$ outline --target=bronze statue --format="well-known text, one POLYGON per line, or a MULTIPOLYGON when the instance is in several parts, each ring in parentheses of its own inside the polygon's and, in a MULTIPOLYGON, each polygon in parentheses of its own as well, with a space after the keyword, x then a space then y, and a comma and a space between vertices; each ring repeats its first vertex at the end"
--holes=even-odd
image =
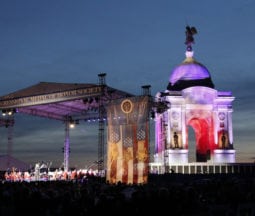
POLYGON ((186 30, 185 35, 186 33, 186 39, 185 44, 187 45, 187 49, 185 50, 190 51, 192 51, 192 46, 191 46, 194 42, 194 40, 193 35, 198 33, 197 32, 197 31, 195 27, 186 26, 186 30))
POLYGON ((178 148, 178 136, 176 132, 174 132, 174 147, 177 148, 178 148))
POLYGON ((222 147, 223 149, 226 148, 226 144, 225 146, 226 142, 226 137, 224 131, 221 138, 222 143, 222 147))

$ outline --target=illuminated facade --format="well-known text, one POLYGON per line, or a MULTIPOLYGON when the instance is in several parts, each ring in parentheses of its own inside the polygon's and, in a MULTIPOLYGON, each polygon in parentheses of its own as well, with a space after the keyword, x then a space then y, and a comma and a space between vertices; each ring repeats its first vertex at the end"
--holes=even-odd
POLYGON ((193 58, 193 52, 190 45, 186 51, 186 59, 172 71, 167 88, 164 92, 158 92, 156 95, 156 101, 158 105, 155 109, 155 146, 154 163, 167 166, 174 164, 182 164, 189 163, 188 159, 189 149, 188 137, 189 137, 188 128, 192 127, 195 133, 196 162, 219 163, 235 163, 235 152, 233 144, 232 113, 232 103, 234 99, 231 92, 227 91, 217 91, 214 87, 210 74, 206 67, 193 58))

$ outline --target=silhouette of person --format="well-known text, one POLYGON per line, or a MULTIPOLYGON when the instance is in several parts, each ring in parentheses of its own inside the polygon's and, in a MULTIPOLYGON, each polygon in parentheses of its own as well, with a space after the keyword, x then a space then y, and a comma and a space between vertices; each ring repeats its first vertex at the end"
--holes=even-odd
POLYGON ((174 137, 173 135, 174 139, 174 147, 177 148, 178 148, 178 136, 176 132, 174 132, 174 137))

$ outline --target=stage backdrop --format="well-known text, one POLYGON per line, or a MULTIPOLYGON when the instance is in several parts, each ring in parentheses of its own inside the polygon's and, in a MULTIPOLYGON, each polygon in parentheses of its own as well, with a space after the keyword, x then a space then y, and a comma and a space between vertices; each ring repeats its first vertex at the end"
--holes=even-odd
POLYGON ((149 96, 139 96, 117 100, 112 101, 107 108, 108 127, 107 128, 107 167, 106 180, 110 183, 115 183, 120 182, 130 184, 143 183, 147 183, 148 178, 149 148, 149 96))

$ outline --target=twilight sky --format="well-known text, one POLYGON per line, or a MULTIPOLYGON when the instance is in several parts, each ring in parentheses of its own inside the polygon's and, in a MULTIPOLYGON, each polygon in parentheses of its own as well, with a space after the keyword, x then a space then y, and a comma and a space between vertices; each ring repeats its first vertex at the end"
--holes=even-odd
MULTIPOLYGON (((195 26, 198 30, 193 47, 195 59, 206 66, 210 72, 216 90, 223 91, 231 91, 235 99, 233 103, 233 128, 237 162, 250 162, 255 160, 255 79, 254 70, 255 66, 254 39, 255 2, 251 0, 214 1, 200 0, 191 1, 181 0, 106 0, 54 0, 0 0, 0 71, 1 75, 0 86, 0 96, 4 95, 41 82, 88 83, 98 83, 98 73, 107 73, 106 81, 109 86, 138 95, 141 94, 141 86, 150 84, 152 96, 166 89, 172 69, 183 61, 185 57, 185 25, 195 26)), ((32 165, 41 161, 52 162, 55 167, 61 166, 63 161, 64 123, 32 116, 21 116, 17 114, 15 118, 15 123, 12 150, 13 156, 32 165)), ((89 167, 97 158, 97 140, 98 128, 96 123, 78 125, 75 130, 70 131, 71 141, 70 166, 89 167)), ((0 130, 0 156, 7 153, 7 129, 3 126, 0 130)), ((154 144, 154 136, 150 142, 154 144)))

